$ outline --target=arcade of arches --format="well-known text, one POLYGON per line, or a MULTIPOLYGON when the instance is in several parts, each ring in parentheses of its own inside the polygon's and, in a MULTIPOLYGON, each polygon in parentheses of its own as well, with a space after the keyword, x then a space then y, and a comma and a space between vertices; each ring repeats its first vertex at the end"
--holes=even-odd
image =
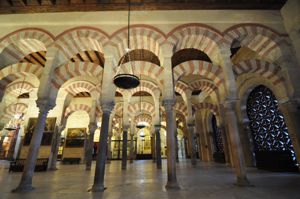
POLYGON ((12 160, 23 160, 22 176, 19 185, 14 192, 31 191, 35 165, 46 158, 47 170, 55 170, 58 163, 77 163, 85 165, 85 170, 91 170, 92 164, 96 165, 92 191, 96 192, 105 190, 105 163, 118 159, 124 171, 133 162, 140 159, 151 159, 158 169, 162 169, 162 159, 167 159, 167 176, 166 189, 179 189, 176 174, 176 164, 187 158, 194 167, 201 161, 221 163, 234 169, 237 185, 248 186, 246 167, 254 167, 274 171, 298 171, 300 159, 300 122, 299 99, 300 55, 299 14, 296 10, 300 8, 299 1, 288 1, 281 10, 238 10, 234 11, 226 10, 189 11, 189 15, 184 11, 133 11, 130 30, 131 50, 126 52, 127 36, 127 12, 122 11, 100 12, 75 12, 0 15, 0 90, 1 159, 12 160), (142 78, 139 87, 129 90, 116 88, 112 81, 118 71, 128 71, 129 67, 133 68, 134 74, 142 78), (137 128, 137 124, 144 124, 144 128, 137 128))

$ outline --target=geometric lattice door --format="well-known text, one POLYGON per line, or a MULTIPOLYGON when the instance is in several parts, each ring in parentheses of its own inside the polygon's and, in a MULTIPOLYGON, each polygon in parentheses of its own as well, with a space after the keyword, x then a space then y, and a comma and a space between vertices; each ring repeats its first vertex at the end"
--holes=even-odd
POLYGON ((213 154, 213 155, 215 162, 224 163, 226 162, 225 159, 223 143, 222 137, 221 130, 218 128, 216 118, 214 114, 212 117, 211 123, 212 121, 213 135, 213 139, 215 147, 214 146, 215 150, 213 154))
POLYGON ((271 90, 264 86, 260 85, 253 89, 253 90, 249 95, 247 102, 247 114, 250 121, 250 127, 253 139, 254 145, 254 152, 256 161, 256 165, 258 168, 276 171, 292 171, 297 170, 297 163, 293 147, 284 118, 282 114, 278 108, 278 104, 276 99, 274 95, 271 90))

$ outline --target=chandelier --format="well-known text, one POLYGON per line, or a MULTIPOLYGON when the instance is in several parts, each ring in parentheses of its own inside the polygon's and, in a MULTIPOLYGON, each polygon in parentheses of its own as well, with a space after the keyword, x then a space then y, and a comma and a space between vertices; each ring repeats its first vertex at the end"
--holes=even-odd
POLYGON ((130 18, 131 4, 130 0, 128 0, 128 25, 127 30, 128 34, 127 35, 127 49, 125 49, 126 53, 123 57, 121 61, 120 60, 120 64, 118 67, 119 70, 118 70, 116 74, 117 74, 114 78, 114 83, 116 86, 117 87, 123 89, 132 89, 138 87, 140 83, 140 79, 135 75, 134 74, 133 67, 130 63, 130 54, 131 50, 130 45, 130 18), (121 70, 123 64, 123 68, 124 67, 126 66, 124 65, 126 61, 125 58, 127 54, 128 57, 129 69, 128 73, 123 73, 121 70))

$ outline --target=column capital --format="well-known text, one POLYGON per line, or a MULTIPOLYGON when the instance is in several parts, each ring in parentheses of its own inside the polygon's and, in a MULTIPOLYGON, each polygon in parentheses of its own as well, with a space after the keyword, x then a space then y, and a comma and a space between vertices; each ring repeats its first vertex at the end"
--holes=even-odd
POLYGON ((94 122, 90 122, 88 127, 89 127, 90 134, 91 132, 94 133, 95 131, 98 127, 96 123, 94 122))
POLYGON ((55 105, 55 102, 54 102, 49 99, 37 99, 36 102, 37 106, 39 109, 47 112, 55 107, 56 103, 55 105))
POLYGON ((123 131, 128 131, 130 127, 129 125, 123 125, 123 131))
POLYGON ((161 125, 159 124, 158 124, 154 125, 155 132, 156 131, 157 131, 161 129, 161 125))
POLYGON ((104 113, 111 113, 111 112, 113 109, 115 105, 115 103, 113 102, 102 102, 101 105, 101 109, 103 112, 104 113))
POLYGON ((166 111, 168 111, 172 110, 172 109, 175 104, 176 100, 174 99, 164 99, 163 102, 163 106, 165 107, 166 111))
POLYGON ((223 103, 223 105, 226 111, 227 110, 235 110, 236 106, 236 104, 237 104, 239 100, 237 99, 226 99, 223 103))
POLYGON ((299 108, 299 104, 296 100, 292 99, 290 100, 288 100, 283 102, 279 102, 278 104, 279 108, 283 107, 283 106, 288 109, 288 110, 293 112, 297 112, 299 108))
POLYGON ((189 123, 187 124, 188 128, 194 128, 195 127, 195 123, 189 123))

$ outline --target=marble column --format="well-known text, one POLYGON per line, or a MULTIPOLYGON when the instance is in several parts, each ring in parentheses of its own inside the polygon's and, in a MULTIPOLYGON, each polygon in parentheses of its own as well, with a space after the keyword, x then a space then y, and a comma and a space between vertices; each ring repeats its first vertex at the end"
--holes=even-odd
POLYGON ((300 113, 299 104, 295 101, 289 100, 291 101, 289 101, 282 103, 279 104, 279 108, 283 115, 284 115, 284 119, 288 129, 288 132, 292 142, 296 157, 300 169, 300 129, 300 113))
POLYGON ((179 153, 178 140, 178 136, 177 138, 178 132, 176 128, 175 129, 174 135, 175 139, 175 144, 176 148, 175 146, 176 154, 176 161, 178 164, 179 160, 179 156, 178 151, 179 153))
POLYGON ((112 156, 111 145, 112 133, 109 133, 108 137, 107 148, 107 159, 106 163, 110 164, 111 162, 112 156))
POLYGON ((126 170, 127 166, 127 145, 128 131, 128 127, 123 127, 123 139, 122 143, 123 141, 122 148, 122 170, 126 170))
POLYGON ((194 137, 196 136, 194 136, 194 132, 195 124, 193 123, 191 123, 187 125, 188 127, 188 131, 189 131, 188 133, 190 146, 191 158, 191 162, 194 167, 197 163, 196 158, 196 147, 195 147, 196 145, 194 137))
POLYGON ((29 149, 26 161, 25 160, 24 170, 22 174, 21 180, 19 186, 15 189, 11 191, 13 192, 27 192, 32 190, 33 189, 32 184, 32 180, 35 166, 38 155, 39 150, 45 126, 46 120, 49 110, 53 108, 55 106, 50 101, 46 100, 37 100, 37 105, 39 109, 39 112, 36 126, 34 130, 29 149))
POLYGON ((225 116, 227 127, 229 132, 229 136, 231 144, 232 149, 233 161, 234 166, 236 175, 236 184, 240 186, 249 186, 249 182, 247 178, 246 171, 245 162, 243 154, 242 147, 240 139, 238 124, 237 119, 237 114, 235 110, 236 108, 236 104, 237 100, 227 100, 224 104, 225 112, 225 116))
POLYGON ((230 147, 228 142, 228 138, 227 138, 228 136, 226 134, 226 130, 224 126, 219 126, 219 128, 221 132, 222 140, 224 149, 225 161, 227 165, 231 165, 230 154, 229 147, 230 147))
POLYGON ((61 125, 57 126, 56 126, 54 134, 54 136, 51 149, 51 158, 49 158, 49 170, 57 170, 57 168, 56 166, 58 153, 61 139, 61 134, 65 126, 61 125))
POLYGON ((176 147, 175 138, 174 134, 176 125, 175 120, 173 107, 175 103, 175 102, 174 98, 170 100, 165 100, 163 101, 163 105, 165 108, 166 116, 167 142, 167 168, 168 180, 166 185, 166 189, 180 189, 180 188, 177 182, 176 171, 176 147))
POLYGON ((156 162, 156 158, 155 145, 155 132, 151 134, 151 148, 152 158, 152 162, 155 163, 156 162))
POLYGON ((93 122, 89 124, 89 135, 87 144, 86 157, 86 168, 85 170, 89 171, 91 170, 93 155, 94 136, 95 132, 97 128, 97 124, 93 122))
POLYGON ((106 159, 107 137, 108 139, 109 124, 110 114, 114 106, 113 102, 110 104, 102 104, 101 106, 103 113, 102 118, 102 122, 100 135, 100 139, 98 149, 98 153, 97 157, 95 170, 94 183, 91 190, 93 192, 102 192, 106 189, 104 185, 105 165, 106 159))
POLYGON ((134 155, 134 135, 132 132, 130 135, 131 140, 130 143, 130 163, 133 163, 134 155))
POLYGON ((156 161, 157 169, 161 169, 162 167, 161 151, 161 142, 160 131, 161 125, 156 125, 154 126, 155 130, 156 144, 156 161))

